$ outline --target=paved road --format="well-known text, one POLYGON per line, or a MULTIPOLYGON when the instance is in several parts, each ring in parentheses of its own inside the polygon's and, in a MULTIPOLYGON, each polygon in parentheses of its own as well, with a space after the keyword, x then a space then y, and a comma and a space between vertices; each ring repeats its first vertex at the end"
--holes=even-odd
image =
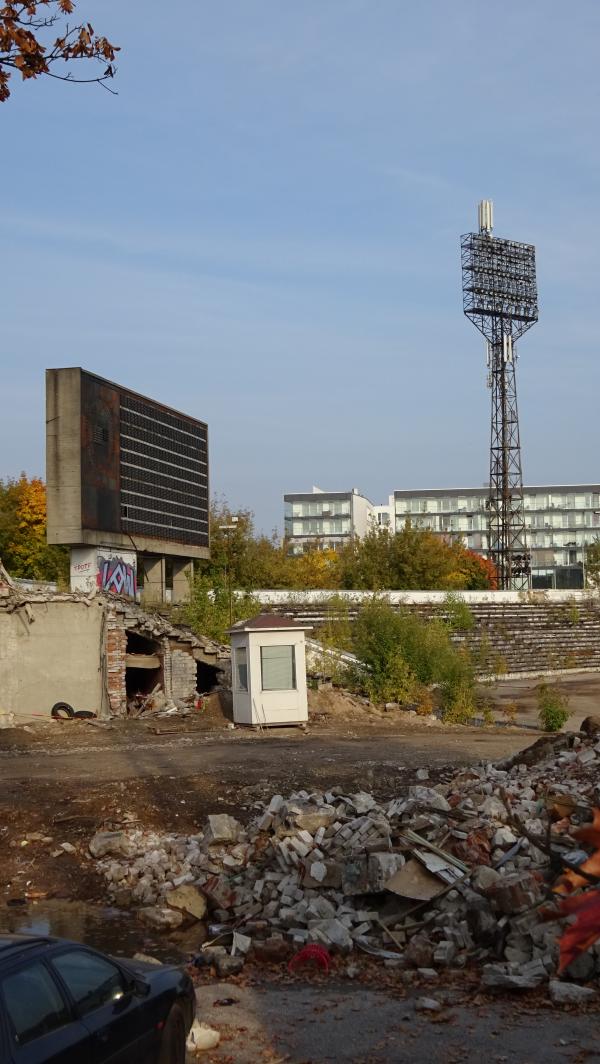
POLYGON ((450 1064, 570 1064, 600 1061, 598 1034, 598 1011, 575 1015, 567 1010, 549 1007, 549 1002, 527 1011, 527 998, 507 998, 468 1007, 451 1002, 463 998, 467 1005, 470 996, 428 988, 418 993, 444 1001, 448 993, 449 1006, 432 1018, 415 1010, 414 990, 406 999, 394 991, 377 991, 352 982, 310 985, 244 987, 223 983, 197 989, 199 1019, 220 1031, 222 1040, 217 1050, 202 1056, 212 1062, 307 1064, 427 1064, 439 1061, 450 1064), (214 1003, 233 998, 236 1004, 224 1006, 214 1003))
POLYGON ((129 741, 108 747, 104 745, 61 748, 50 747, 21 752, 6 750, 0 752, 0 780, 75 780, 100 781, 162 776, 241 776, 259 781, 268 773, 270 780, 301 772, 339 778, 360 768, 367 775, 377 773, 392 774, 400 768, 474 762, 497 759, 529 745, 538 736, 530 731, 473 729, 426 729, 398 734, 388 733, 341 739, 327 734, 290 737, 277 732, 240 737, 234 732, 231 737, 187 735, 139 743, 129 741))

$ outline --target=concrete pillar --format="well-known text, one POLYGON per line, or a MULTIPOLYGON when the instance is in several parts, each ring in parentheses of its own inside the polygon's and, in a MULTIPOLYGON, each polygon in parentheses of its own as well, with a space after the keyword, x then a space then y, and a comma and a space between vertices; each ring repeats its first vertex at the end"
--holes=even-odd
POLYGON ((142 605, 148 605, 154 603, 161 603, 165 601, 165 563, 164 556, 156 556, 146 555, 142 558, 142 562, 144 569, 144 585, 142 591, 141 599, 142 605))
POLYGON ((190 559, 178 558, 173 558, 173 576, 172 603, 181 603, 189 601, 190 595, 190 582, 193 576, 193 561, 190 559))

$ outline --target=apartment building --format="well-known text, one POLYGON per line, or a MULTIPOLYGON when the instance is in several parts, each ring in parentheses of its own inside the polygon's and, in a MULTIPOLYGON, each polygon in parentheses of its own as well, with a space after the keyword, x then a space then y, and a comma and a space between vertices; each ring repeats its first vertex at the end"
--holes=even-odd
POLYGON ((290 493, 284 495, 285 519, 285 534, 290 546, 291 553, 298 554, 317 546, 324 548, 338 549, 356 536, 361 537, 367 532, 374 508, 373 504, 354 487, 349 491, 326 492, 316 486, 308 493, 290 493))
MULTIPOLYGON (((400 531, 409 519, 413 526, 429 529, 447 538, 460 536, 468 547, 486 556, 488 552, 488 488, 484 485, 477 487, 432 489, 397 490, 390 496, 387 504, 375 505, 355 488, 348 492, 324 492, 316 487, 309 493, 285 494, 285 531, 292 553, 300 553, 314 545, 337 549, 354 536, 362 536, 373 526, 400 531)), ((579 484, 575 485, 536 485, 523 487, 527 547, 532 557, 532 588, 579 588, 585 584, 585 548, 600 535, 600 484, 579 484)))
MULTIPOLYGON (((527 548, 532 556, 532 587, 537 588, 583 587, 585 579, 585 547, 600 535, 600 484, 578 484, 574 485, 545 485, 525 486, 523 490, 527 548)), ((487 486, 463 488, 399 490, 394 492, 394 528, 398 532, 409 519, 414 526, 426 528, 445 536, 461 535, 467 547, 485 555, 488 550, 488 535, 487 486)))

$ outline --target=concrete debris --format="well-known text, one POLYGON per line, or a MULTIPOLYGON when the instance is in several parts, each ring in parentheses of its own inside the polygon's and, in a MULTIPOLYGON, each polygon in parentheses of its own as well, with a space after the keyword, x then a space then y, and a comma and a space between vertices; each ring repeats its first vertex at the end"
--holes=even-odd
MULTIPOLYGON (((443 970, 479 963, 484 988, 530 989, 547 983, 556 973, 561 920, 540 916, 542 902, 548 909, 547 885, 555 878, 561 855, 586 857, 573 833, 600 803, 600 780, 594 759, 582 755, 598 743, 596 732, 590 737, 566 735, 539 743, 510 762, 468 767, 435 787, 418 784, 384 802, 366 791, 347 795, 337 786, 323 793, 301 791, 254 805, 254 818, 245 826, 227 814, 210 815, 204 829, 193 835, 163 834, 131 825, 120 831, 97 832, 88 847, 107 883, 109 901, 138 908, 143 922, 167 932, 189 919, 210 921, 207 937, 218 937, 222 948, 206 947, 201 955, 224 977, 238 972, 248 957, 279 964, 305 945, 316 944, 343 955, 361 951, 402 968, 408 977, 431 981, 443 970), (552 868, 548 856, 548 839, 553 851, 552 868)), ((579 956, 567 973, 570 979, 585 981, 600 973, 600 948, 579 956)), ((556 994, 568 994, 571 983, 560 983, 556 994)))
POLYGON ((486 988, 523 990, 528 989, 535 989, 548 977, 548 973, 542 967, 537 966, 530 972, 525 965, 521 966, 514 965, 490 964, 483 967, 482 985, 486 988))
POLYGON ((243 832, 243 827, 236 819, 227 814, 217 814, 208 816, 209 831, 212 843, 224 843, 237 842, 240 836, 243 832))
POLYGON ((415 1005, 415 1010, 422 1012, 437 1012, 441 1011, 442 1007, 441 1003, 437 999, 426 997, 416 998, 415 1005))
POLYGON ((197 887, 191 884, 184 884, 170 891, 165 894, 165 900, 168 906, 198 921, 203 920, 207 912, 207 902, 206 898, 197 887))
POLYGON ((183 915, 179 912, 168 908, 150 907, 139 909, 139 918, 148 926, 157 930, 173 930, 179 927, 183 921, 183 915))
POLYGON ((136 851, 135 843, 125 831, 119 831, 115 832, 97 832, 91 840, 89 846, 90 852, 93 857, 101 858, 109 854, 114 856, 129 857, 134 855, 136 851))
POLYGON ((549 995, 553 1004, 564 1005, 574 1005, 587 1004, 598 999, 598 992, 592 988, 583 987, 577 984, 565 982, 558 980, 551 980, 549 984, 549 995))

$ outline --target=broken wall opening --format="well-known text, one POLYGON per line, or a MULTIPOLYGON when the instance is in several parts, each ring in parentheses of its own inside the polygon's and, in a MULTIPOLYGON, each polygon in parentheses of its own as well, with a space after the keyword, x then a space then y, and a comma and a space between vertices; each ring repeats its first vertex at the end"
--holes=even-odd
POLYGON ((137 695, 146 695, 152 692, 157 686, 164 687, 164 652, 160 642, 137 632, 127 630, 127 638, 125 679, 127 699, 133 698, 137 695))
POLYGON ((196 661, 196 690, 201 694, 211 693, 220 685, 221 671, 216 665, 212 665, 202 661, 196 661))

